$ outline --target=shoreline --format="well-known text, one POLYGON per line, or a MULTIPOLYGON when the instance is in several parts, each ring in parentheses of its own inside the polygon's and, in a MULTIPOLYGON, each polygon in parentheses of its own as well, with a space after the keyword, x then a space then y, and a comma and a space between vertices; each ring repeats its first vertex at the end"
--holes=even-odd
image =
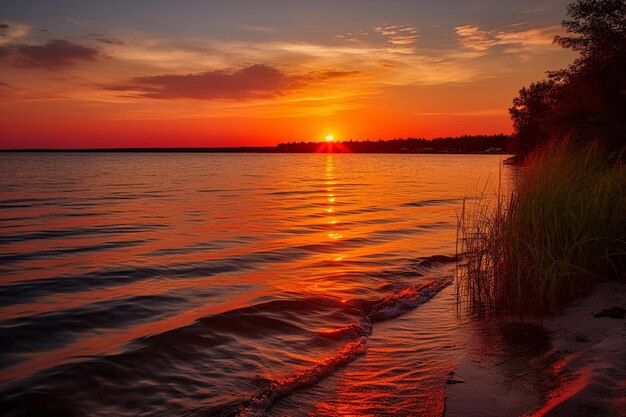
POLYGON ((616 282, 605 282, 595 286, 591 294, 574 302, 557 315, 544 318, 540 326, 531 325, 507 343, 507 334, 501 330, 507 325, 492 321, 474 323, 465 345, 464 353, 446 387, 446 417, 475 416, 487 417, 491 416, 562 417, 599 415, 626 417, 626 355, 626 327, 623 319, 593 316, 601 311, 615 306, 626 307, 626 285, 616 282), (501 346, 520 350, 513 352, 507 349, 493 349, 493 340, 504 341, 501 346))

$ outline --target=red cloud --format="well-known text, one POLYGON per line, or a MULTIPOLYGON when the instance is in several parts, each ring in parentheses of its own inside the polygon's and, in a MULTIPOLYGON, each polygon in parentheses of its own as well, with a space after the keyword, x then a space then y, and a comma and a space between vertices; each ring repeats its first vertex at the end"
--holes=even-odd
POLYGON ((141 97, 163 99, 187 98, 204 100, 221 99, 243 100, 275 97, 283 94, 287 91, 296 89, 312 82, 352 75, 356 72, 338 71, 330 71, 323 73, 295 74, 288 74, 272 66, 261 64, 257 64, 235 70, 217 70, 194 74, 149 76, 139 77, 134 77, 128 85, 108 87, 112 90, 132 92, 141 97))

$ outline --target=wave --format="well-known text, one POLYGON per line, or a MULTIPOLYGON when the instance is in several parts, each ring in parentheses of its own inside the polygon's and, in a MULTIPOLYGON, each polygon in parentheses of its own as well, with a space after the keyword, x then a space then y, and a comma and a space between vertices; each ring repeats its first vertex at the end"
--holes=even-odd
POLYGON ((311 368, 300 371, 291 376, 274 381, 258 395, 249 401, 248 405, 241 409, 237 416, 244 417, 263 416, 273 405, 280 398, 288 395, 296 390, 312 385, 333 372, 351 362, 366 351, 366 341, 364 337, 356 341, 348 343, 339 351, 334 355, 322 362, 317 364, 311 368))
POLYGON ((0 237, 0 245, 6 245, 14 243, 19 243, 31 241, 55 239, 80 238, 95 236, 114 235, 120 234, 141 233, 163 229, 167 228, 167 225, 142 223, 143 224, 127 224, 105 225, 90 227, 76 227, 70 228, 21 233, 16 233, 0 237))
MULTIPOLYGON (((125 347, 123 352, 114 355, 92 356, 86 361, 80 361, 41 370, 3 393, 12 396, 11 405, 21 409, 37 405, 43 407, 44 400, 31 398, 28 388, 37 385, 45 395, 52 397, 69 389, 77 379, 88 385, 106 383, 97 390, 102 395, 115 393, 118 388, 109 377, 116 374, 115 380, 125 379, 128 384, 145 384, 156 386, 167 380, 171 368, 183 370, 188 384, 198 389, 205 387, 209 381, 221 381, 227 374, 240 374, 242 378, 262 360, 253 350, 233 351, 233 345, 255 347, 263 340, 278 340, 288 335, 292 346, 287 351, 297 352, 311 347, 324 353, 341 343, 341 348, 314 366, 288 374, 292 365, 283 361, 283 371, 289 376, 271 381, 264 380, 262 390, 256 394, 250 393, 229 406, 230 412, 244 416, 263 415, 278 400, 302 388, 312 385, 354 360, 366 351, 367 337, 372 333, 372 323, 397 317, 426 302, 451 282, 451 278, 433 279, 422 285, 412 286, 385 297, 370 301, 356 299, 344 303, 335 298, 302 298, 265 301, 249 306, 202 318, 187 326, 138 338, 125 347), (333 330, 312 332, 313 328, 319 328, 325 323, 351 323, 333 330), (227 364, 228 371, 218 370, 216 364, 227 364)), ((101 320, 105 328, 110 307, 122 307, 106 305, 102 315, 89 310, 83 312, 85 322, 77 324, 72 330, 78 333, 86 331, 91 320, 101 320)), ((36 325, 40 331, 49 331, 55 324, 55 314, 40 316, 36 325)), ((115 322, 128 313, 141 321, 150 310, 132 311, 120 309, 118 317, 110 321, 115 322)), ((167 298, 160 304, 161 308, 168 305, 175 310, 177 303, 186 301, 167 298)), ((71 325, 75 311, 69 311, 63 319, 64 326, 71 325)), ((182 392, 168 391, 168 395, 181 400, 186 395, 182 392)), ((281 364, 273 360, 267 360, 259 370, 281 364)), ((233 389, 242 389, 235 381, 230 383, 233 389)), ((125 305, 141 300, 123 300, 125 305)), ((152 306, 151 299, 145 299, 146 303, 152 306)), ((94 408, 100 401, 93 399, 94 408)), ((45 350, 50 346, 39 346, 45 350)))
MULTIPOLYGON (((122 285, 148 279, 174 279, 194 277, 211 276, 238 271, 251 270, 272 263, 288 262, 308 257, 312 253, 333 253, 339 248, 353 248, 394 239, 394 233, 409 233, 410 229, 393 229, 385 233, 375 232, 367 236, 345 239, 339 242, 333 241, 293 246, 272 250, 255 252, 216 259, 211 259, 188 263, 172 263, 166 266, 159 265, 127 266, 109 267, 73 275, 62 275, 0 285, 0 306, 8 306, 27 302, 53 294, 77 292, 122 285)), ((40 253, 22 255, 40 257, 40 253)), ((7 261, 20 260, 9 258, 15 255, 8 255, 7 261)), ((63 250, 58 253, 50 253, 47 255, 61 255, 63 250)), ((116 249, 116 242, 111 249, 116 249)), ((70 254, 75 249, 68 249, 70 254)), ((418 228, 414 233, 420 233, 418 228)))
POLYGON ((149 239, 143 239, 139 240, 119 241, 104 242, 100 244, 92 245, 76 246, 67 248, 43 250, 30 252, 14 253, 10 253, 6 255, 0 255, 0 264, 5 265, 9 263, 13 263, 44 259, 54 259, 73 256, 77 254, 81 254, 91 252, 97 252, 101 251, 142 245, 150 241, 149 239))
POLYGON ((327 331, 323 331, 318 333, 319 337, 327 339, 337 339, 342 337, 349 336, 348 337, 356 335, 360 337, 369 335, 372 330, 371 322, 367 321, 362 322, 355 322, 348 325, 340 328, 327 331))
POLYGON ((390 319, 395 318, 415 308, 429 300, 452 282, 453 278, 450 276, 438 280, 434 280, 425 284, 415 287, 410 287, 398 293, 392 294, 373 306, 371 310, 367 317, 373 322, 378 322, 390 319))
POLYGON ((173 315, 183 305, 189 302, 186 298, 178 296, 160 294, 162 295, 144 295, 107 300, 79 307, 43 313, 0 321, 0 369, 16 362, 20 353, 46 351, 60 348, 70 344, 86 334, 94 334, 109 329, 121 329, 148 320, 154 320, 173 315))
POLYGON ((428 301, 451 283, 454 277, 450 276, 439 279, 435 279, 421 285, 410 287, 386 297, 379 301, 374 303, 369 312, 363 318, 361 322, 357 322, 336 330, 319 334, 325 337, 334 337, 346 334, 358 334, 360 339, 348 343, 334 355, 310 368, 298 371, 290 376, 272 381, 268 386, 257 395, 246 402, 237 415, 241 417, 263 416, 274 405, 277 400, 290 394, 295 391, 312 385, 354 360, 360 355, 365 353, 367 337, 372 331, 372 323, 380 322, 398 317, 416 308, 420 305, 428 301))

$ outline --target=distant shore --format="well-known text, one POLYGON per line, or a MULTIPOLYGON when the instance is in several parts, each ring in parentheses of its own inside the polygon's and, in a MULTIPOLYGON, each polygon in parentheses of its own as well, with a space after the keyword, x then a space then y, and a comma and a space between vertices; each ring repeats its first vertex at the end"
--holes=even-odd
POLYGON ((244 146, 222 147, 122 147, 100 148, 46 148, 28 149, 22 148, 0 149, 0 152, 57 152, 132 153, 272 153, 370 153, 395 154, 506 154, 511 136, 500 134, 498 135, 482 135, 438 138, 432 139, 415 138, 382 140, 315 142, 296 142, 282 143, 275 146, 244 146))

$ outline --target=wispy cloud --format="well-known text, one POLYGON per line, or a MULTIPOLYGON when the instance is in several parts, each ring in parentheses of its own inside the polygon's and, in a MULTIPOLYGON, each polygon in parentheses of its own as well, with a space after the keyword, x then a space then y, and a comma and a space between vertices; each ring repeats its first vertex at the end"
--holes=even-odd
POLYGON ((470 117, 481 116, 496 116, 509 114, 507 110, 502 108, 498 108, 496 109, 487 109, 473 110, 453 112, 421 112, 417 114, 420 116, 464 116, 470 117))
POLYGON ((417 27, 407 24, 399 24, 397 25, 384 25, 373 27, 370 31, 360 30, 333 35, 335 39, 345 42, 375 45, 379 47, 384 44, 387 52, 408 54, 413 53, 419 36, 417 27))
POLYGON ((454 28, 462 46, 475 51, 484 51, 497 44, 495 37, 487 31, 481 29, 476 25, 465 25, 454 28))
POLYGON ((405 47, 415 45, 418 38, 418 31, 416 27, 404 24, 402 25, 390 25, 375 27, 374 31, 387 38, 387 42, 393 45, 405 47))
MULTIPOLYGON (((555 26, 518 31, 514 30, 486 30, 477 25, 463 25, 455 28, 460 44, 465 48, 473 51, 482 52, 498 45, 503 45, 515 48, 526 47, 538 47, 551 45, 553 37, 559 31, 559 27, 555 26)), ((514 25, 513 27, 520 25, 514 25)))
POLYGON ((78 26, 88 26, 92 24, 93 22, 94 21, 83 20, 72 18, 66 18, 67 21, 74 24, 78 26))
POLYGON ((349 32, 334 35, 335 38, 344 41, 354 42, 361 41, 370 35, 370 32, 365 31, 361 30, 357 30, 359 31, 349 32))
POLYGON ((264 26, 252 25, 237 25, 236 27, 241 30, 248 32, 259 33, 268 33, 275 32, 276 28, 264 26))
POLYGON ((25 24, 6 22, 0 24, 0 45, 7 44, 14 42, 28 35, 30 31, 30 26, 25 24))

